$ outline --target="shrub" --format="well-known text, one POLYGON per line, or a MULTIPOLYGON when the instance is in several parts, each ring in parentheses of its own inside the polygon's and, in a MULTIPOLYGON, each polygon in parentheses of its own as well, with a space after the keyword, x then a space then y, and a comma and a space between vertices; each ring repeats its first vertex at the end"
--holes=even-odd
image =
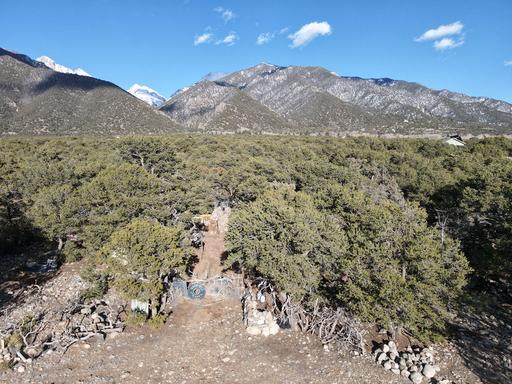
POLYGON ((164 288, 164 280, 172 273, 184 272, 189 256, 188 248, 185 244, 184 231, 179 227, 166 227, 155 221, 140 219, 134 219, 131 223, 113 233, 108 243, 104 245, 100 251, 100 257, 106 263, 107 271, 113 287, 121 296, 128 300, 135 299, 142 301, 150 301, 153 315, 156 314, 164 288))
POLYGON ((382 192, 375 195, 375 188, 366 189, 349 185, 330 184, 317 192, 317 209, 311 196, 288 189, 267 192, 255 201, 241 208, 233 214, 227 236, 229 254, 226 261, 227 265, 238 264, 254 276, 260 276, 269 280, 280 290, 291 294, 293 298, 307 304, 318 298, 330 306, 343 305, 364 320, 378 323, 389 328, 404 327, 426 340, 442 332, 449 304, 462 290, 469 267, 456 242, 445 235, 442 243, 438 230, 428 227, 425 212, 399 198, 396 194, 383 193, 387 190, 395 191, 392 185, 379 188, 382 192))

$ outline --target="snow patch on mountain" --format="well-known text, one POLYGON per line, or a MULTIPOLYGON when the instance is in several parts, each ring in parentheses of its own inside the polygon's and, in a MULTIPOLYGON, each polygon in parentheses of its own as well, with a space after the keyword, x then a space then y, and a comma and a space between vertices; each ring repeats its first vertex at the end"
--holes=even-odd
POLYGON ((63 73, 75 74, 78 75, 92 77, 91 75, 84 70, 80 68, 72 69, 57 63, 54 60, 47 56, 40 56, 35 60, 42 63, 52 70, 63 73))
POLYGON ((220 79, 228 75, 228 73, 222 72, 211 72, 202 77, 200 81, 206 81, 204 80, 211 81, 215 81, 220 79))
POLYGON ((134 96, 145 102, 153 107, 157 108, 161 106, 166 100, 163 96, 153 89, 145 85, 133 84, 127 91, 134 96))

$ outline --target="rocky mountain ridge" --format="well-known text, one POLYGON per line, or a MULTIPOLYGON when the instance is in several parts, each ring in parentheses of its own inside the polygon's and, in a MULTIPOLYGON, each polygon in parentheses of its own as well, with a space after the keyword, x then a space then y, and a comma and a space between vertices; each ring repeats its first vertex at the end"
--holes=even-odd
POLYGON ((224 133, 295 134, 437 136, 458 133, 462 135, 500 135, 512 133, 512 104, 487 97, 473 97, 445 90, 434 90, 416 83, 386 78, 368 79, 341 76, 321 67, 281 66, 264 63, 232 73, 212 72, 202 78, 199 82, 179 90, 167 100, 151 88, 136 84, 126 92, 112 83, 91 77, 49 61, 41 62, 24 55, 0 49, 0 134, 106 134, 165 133, 178 131, 224 133))
POLYGON ((145 134, 175 132, 182 129, 164 114, 154 109, 112 83, 91 77, 54 71, 41 62, 32 59, 27 56, 0 49, 0 135, 12 135, 71 134, 75 135, 92 134, 112 135, 117 134, 145 134))
POLYGON ((173 96, 160 109, 169 116, 190 129, 205 131, 226 131, 237 132, 256 129, 267 130, 265 125, 257 127, 247 125, 246 118, 250 115, 246 104, 239 121, 231 116, 225 117, 226 106, 230 105, 232 110, 242 109, 233 96, 242 94, 249 98, 251 104, 265 107, 274 120, 283 123, 273 127, 271 132, 328 133, 342 134, 354 132, 373 134, 392 134, 417 135, 442 134, 455 131, 467 134, 503 134, 512 132, 512 105, 503 101, 482 97, 473 97, 444 90, 433 90, 419 84, 386 78, 376 79, 364 79, 356 77, 344 77, 320 67, 280 66, 268 64, 260 64, 253 67, 229 74, 214 81, 202 81, 173 96))

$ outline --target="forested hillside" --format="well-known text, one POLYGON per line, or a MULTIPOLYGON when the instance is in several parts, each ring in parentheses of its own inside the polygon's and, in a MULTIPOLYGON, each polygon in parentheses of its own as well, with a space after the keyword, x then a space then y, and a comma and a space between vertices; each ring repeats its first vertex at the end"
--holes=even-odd
POLYGON ((89 275, 97 284, 95 295, 112 285, 129 296, 157 297, 161 288, 158 278, 141 285, 123 276, 121 264, 108 256, 121 245, 138 253, 139 261, 152 254, 167 255, 157 265, 185 272, 190 265, 189 234, 192 216, 210 212, 215 203, 226 202, 233 208, 225 267, 243 271, 250 276, 266 278, 279 289, 307 305, 317 301, 329 306, 343 306, 362 319, 389 327, 402 327, 425 341, 443 334, 448 311, 457 301, 468 281, 509 281, 512 270, 510 251, 512 244, 512 140, 500 138, 469 141, 464 148, 450 146, 439 140, 357 138, 349 139, 313 138, 177 135, 162 137, 129 137, 121 139, 65 138, 4 139, 0 143, 0 239, 2 263, 9 263, 30 247, 59 249, 62 261, 85 259, 89 275), (141 249, 136 238, 147 239, 141 249))

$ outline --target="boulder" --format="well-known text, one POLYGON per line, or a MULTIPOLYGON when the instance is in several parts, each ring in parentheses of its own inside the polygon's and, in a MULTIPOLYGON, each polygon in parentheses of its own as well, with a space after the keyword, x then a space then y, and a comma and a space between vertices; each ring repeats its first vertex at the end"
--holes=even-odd
POLYGON ((377 356, 377 363, 379 363, 379 364, 384 361, 387 361, 388 359, 388 357, 386 353, 382 352, 377 356))
POLYGON ((400 371, 400 375, 407 378, 409 377, 411 373, 406 369, 404 369, 400 371))
POLYGON ((423 375, 428 379, 432 378, 436 374, 436 370, 435 369, 432 365, 428 364, 426 364, 423 369, 422 372, 423 375))
POLYGON ((422 383, 423 379, 423 375, 421 373, 417 372, 412 372, 409 377, 409 378, 414 384, 418 384, 422 383))

